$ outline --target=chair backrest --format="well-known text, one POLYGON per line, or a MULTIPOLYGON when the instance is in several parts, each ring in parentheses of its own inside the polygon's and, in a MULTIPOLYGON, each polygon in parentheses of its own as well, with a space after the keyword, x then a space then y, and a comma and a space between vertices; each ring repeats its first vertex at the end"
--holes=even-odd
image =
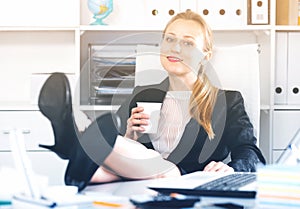
MULTIPOLYGON (((259 48, 258 44, 247 44, 243 45, 220 47, 216 47, 213 52, 213 58, 207 63, 206 72, 212 83, 219 88, 226 90, 235 90, 240 91, 244 99, 246 111, 254 127, 254 133, 258 140, 259 137, 260 117, 260 91, 259 68, 259 54, 258 50, 259 48)), ((159 47, 151 46, 139 45, 137 49, 136 70, 135 85, 147 85, 161 82, 168 74, 163 69, 160 63, 159 56, 159 47)))

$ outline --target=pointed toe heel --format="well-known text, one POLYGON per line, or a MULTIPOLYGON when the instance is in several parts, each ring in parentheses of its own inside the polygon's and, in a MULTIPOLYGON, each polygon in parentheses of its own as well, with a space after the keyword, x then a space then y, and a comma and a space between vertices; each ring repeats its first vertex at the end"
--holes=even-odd
POLYGON ((78 130, 74 121, 73 114, 72 105, 72 101, 70 85, 68 79, 65 74, 61 73, 52 73, 45 82, 41 89, 39 96, 38 104, 40 111, 44 116, 48 118, 51 123, 54 134, 55 143, 53 146, 45 145, 41 145, 39 146, 50 150, 56 153, 60 158, 64 159, 68 159, 79 134, 78 130))

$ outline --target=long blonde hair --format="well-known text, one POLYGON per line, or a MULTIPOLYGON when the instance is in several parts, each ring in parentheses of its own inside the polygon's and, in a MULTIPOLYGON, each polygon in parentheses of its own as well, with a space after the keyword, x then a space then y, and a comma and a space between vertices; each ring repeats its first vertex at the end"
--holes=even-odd
MULTIPOLYGON (((189 107, 189 111, 192 117, 195 118, 198 122, 204 129, 208 133, 209 139, 213 139, 215 134, 213 130, 211 120, 212 122, 212 116, 218 92, 218 89, 211 84, 207 76, 204 71, 205 66, 201 63, 196 82, 194 84, 190 101, 189 107)), ((207 53, 206 57, 207 61, 212 55, 213 39, 212 32, 210 28, 203 18, 198 14, 188 9, 186 12, 179 13, 170 20, 166 26, 162 34, 166 34, 165 33, 170 24, 179 19, 188 20, 192 20, 198 23, 201 27, 203 34, 203 39, 204 43, 203 48, 203 52, 207 53)))

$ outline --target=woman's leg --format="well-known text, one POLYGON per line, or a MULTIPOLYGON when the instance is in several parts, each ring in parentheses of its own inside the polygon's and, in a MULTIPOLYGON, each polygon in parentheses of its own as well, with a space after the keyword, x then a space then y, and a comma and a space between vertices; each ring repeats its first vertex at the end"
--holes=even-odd
POLYGON ((41 112, 44 116, 48 118, 51 123, 53 130, 55 142, 53 146, 45 145, 39 145, 42 147, 51 150, 63 159, 68 159, 69 161, 65 174, 65 183, 68 185, 76 185, 81 191, 89 183, 90 179, 112 150, 116 138, 118 134, 118 118, 115 114, 105 113, 96 120, 82 133, 80 133, 75 122, 73 114, 71 91, 68 79, 63 73, 53 73, 48 78, 41 89, 39 97, 38 105, 41 112))
POLYGON ((96 183, 100 183, 111 182, 116 181, 122 179, 119 176, 108 170, 103 166, 100 166, 94 174, 91 179, 91 182, 96 183))
POLYGON ((100 167, 92 178, 93 182, 100 181, 98 182, 103 182, 102 179, 110 179, 117 180, 119 176, 131 179, 145 179, 154 178, 169 177, 180 176, 180 172, 178 168, 172 163, 162 158, 160 154, 152 149, 148 149, 140 143, 133 140, 118 136, 112 151, 105 160, 104 163, 109 169, 111 171, 104 170, 100 167))
POLYGON ((68 185, 75 185, 81 190, 86 187, 89 182, 96 171, 98 170, 99 166, 102 166, 104 161, 107 157, 112 151, 118 134, 118 129, 119 125, 118 123, 119 119, 117 115, 108 112, 103 114, 96 119, 76 140, 77 144, 72 151, 70 156, 69 161, 65 174, 65 183, 68 185))
POLYGON ((46 81, 41 90, 39 98, 39 107, 41 111, 51 122, 55 136, 55 144, 52 146, 43 145, 43 147, 51 150, 64 159, 70 159, 65 174, 65 183, 68 185, 76 185, 80 190, 84 189, 92 177, 96 180, 98 175, 106 178, 103 179, 116 178, 119 176, 135 179, 140 179, 153 178, 172 175, 181 175, 175 165, 168 161, 163 159, 157 152, 147 149, 139 143, 119 136, 115 146, 119 125, 118 123, 119 119, 117 115, 109 113, 104 114, 98 118, 80 135, 73 116, 71 93, 69 83, 65 75, 61 73, 53 73, 46 81), (100 167, 104 162, 114 172, 115 176, 109 174, 100 167))

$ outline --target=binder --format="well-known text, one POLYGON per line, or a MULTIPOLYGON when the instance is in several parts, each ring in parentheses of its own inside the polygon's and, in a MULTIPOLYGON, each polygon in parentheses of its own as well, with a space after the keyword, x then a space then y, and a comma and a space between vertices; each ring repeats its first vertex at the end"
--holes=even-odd
POLYGON ((247 0, 250 1, 248 4, 250 8, 249 9, 250 12, 249 13, 248 24, 269 24, 269 0, 247 0))
POLYGON ((277 4, 276 11, 276 25, 297 25, 298 23, 298 0, 276 0, 276 6, 277 4))
POLYGON ((202 1, 197 1, 197 10, 199 14, 203 16, 203 17, 208 23, 212 28, 223 27, 234 27, 243 26, 247 25, 247 1, 241 0, 237 1, 227 0, 200 0, 202 1))
POLYGON ((286 104, 287 102, 287 76, 288 68, 287 70, 288 65, 287 63, 288 57, 287 59, 288 53, 287 55, 288 47, 288 33, 286 32, 280 32, 276 33, 276 52, 275 75, 275 79, 274 96, 274 100, 275 104, 286 104))
POLYGON ((300 34, 296 32, 289 32, 288 35, 288 81, 287 96, 288 104, 300 104, 300 94, 299 90, 300 86, 300 68, 299 70, 300 62, 299 58, 300 50, 300 34))
POLYGON ((170 19, 180 11, 180 1, 178 0, 162 0, 164 1, 158 0, 150 0, 152 1, 147 0, 149 1, 144 1, 145 15, 145 21, 149 26, 158 27, 165 27, 165 26, 170 19))

